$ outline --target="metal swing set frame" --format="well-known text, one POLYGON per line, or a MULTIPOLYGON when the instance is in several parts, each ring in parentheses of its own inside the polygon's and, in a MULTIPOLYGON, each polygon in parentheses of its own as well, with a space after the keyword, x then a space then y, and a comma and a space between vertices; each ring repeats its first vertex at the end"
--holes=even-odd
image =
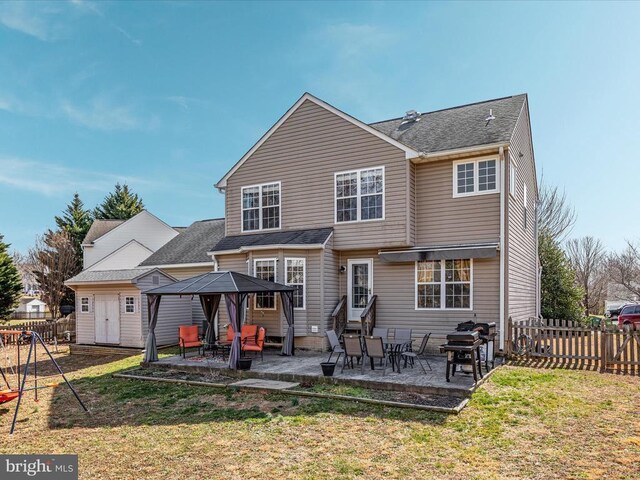
POLYGON ((52 355, 44 341, 37 332, 25 330, 0 330, 0 348, 5 356, 5 362, 9 360, 4 339, 8 336, 14 336, 17 349, 17 365, 15 369, 7 365, 0 365, 0 375, 8 390, 0 390, 0 404, 17 399, 10 431, 12 435, 15 429, 22 398, 25 392, 33 391, 35 395, 35 400, 38 401, 38 389, 51 388, 58 386, 61 382, 51 382, 38 385, 38 372, 37 349, 39 343, 42 347, 58 372, 55 376, 61 376, 65 384, 71 391, 84 411, 89 412, 76 391, 70 383, 59 365, 52 355), (27 357, 22 374, 20 352, 21 343, 26 344, 28 341, 29 347, 27 357), (12 388, 7 377, 6 371, 17 376, 18 389, 12 388), (26 383, 31 364, 33 364, 33 386, 27 387, 26 383))

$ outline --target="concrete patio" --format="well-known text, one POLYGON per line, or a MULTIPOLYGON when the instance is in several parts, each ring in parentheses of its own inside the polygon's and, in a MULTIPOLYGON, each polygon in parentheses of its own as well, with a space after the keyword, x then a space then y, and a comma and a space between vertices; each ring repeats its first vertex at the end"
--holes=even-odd
MULTIPOLYGON (((342 384, 382 390, 388 390, 465 397, 469 396, 483 381, 474 384, 472 375, 457 372, 448 384, 445 378, 446 356, 435 355, 427 357, 432 369, 425 374, 418 364, 411 368, 402 368, 401 373, 393 372, 389 365, 384 376, 381 368, 377 364, 375 370, 371 370, 369 362, 365 363, 364 373, 361 373, 360 366, 354 363, 355 369, 346 368, 341 374, 342 357, 333 377, 323 377, 320 363, 328 358, 328 353, 308 352, 297 351, 295 356, 281 356, 275 351, 265 351, 264 360, 255 357, 250 371, 230 370, 220 357, 204 356, 189 352, 185 360, 179 355, 160 358, 158 362, 148 364, 152 368, 170 369, 187 372, 212 373, 244 378, 259 378, 307 384, 318 383, 342 384)), ((483 373, 486 377, 483 363, 483 373)))

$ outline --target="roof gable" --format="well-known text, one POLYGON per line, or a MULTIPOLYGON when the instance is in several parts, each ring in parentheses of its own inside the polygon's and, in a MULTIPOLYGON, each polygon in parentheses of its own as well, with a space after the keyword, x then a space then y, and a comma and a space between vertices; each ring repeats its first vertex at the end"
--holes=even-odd
POLYGON ((94 220, 91 225, 85 237, 82 242, 83 245, 90 245, 96 240, 110 231, 114 229, 123 223, 124 223, 124 220, 94 220))
POLYGON ((150 212, 146 210, 142 210, 142 211, 130 218, 124 221, 101 236, 93 241, 94 244, 99 241, 104 241, 105 238, 112 236, 114 231, 123 229, 133 224, 135 225, 137 223, 144 217, 146 217, 157 223, 158 225, 174 232, 177 234, 179 233, 172 227, 167 224, 159 218, 150 212))
POLYGON ((140 262, 140 258, 146 258, 154 252, 141 243, 134 239, 133 239, 115 250, 97 262, 88 267, 86 270, 107 270, 114 269, 135 268, 140 262), (105 267, 105 265, 110 263, 114 265, 110 268, 105 267))
POLYGON ((306 92, 258 141, 215 185, 218 189, 224 189, 228 178, 236 172, 253 153, 268 140, 289 117, 294 113, 307 101, 309 101, 377 137, 405 152, 406 158, 411 158, 419 156, 419 152, 396 139, 392 138, 385 133, 362 122, 314 96, 306 92))

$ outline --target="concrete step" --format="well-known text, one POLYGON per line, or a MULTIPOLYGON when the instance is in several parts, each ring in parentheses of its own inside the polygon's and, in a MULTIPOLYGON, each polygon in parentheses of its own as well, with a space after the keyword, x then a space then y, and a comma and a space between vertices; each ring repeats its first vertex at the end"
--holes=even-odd
POLYGON ((256 378, 252 378, 248 379, 242 380, 233 383, 228 386, 235 387, 250 388, 260 390, 283 390, 292 388, 297 387, 299 383, 280 381, 256 378))

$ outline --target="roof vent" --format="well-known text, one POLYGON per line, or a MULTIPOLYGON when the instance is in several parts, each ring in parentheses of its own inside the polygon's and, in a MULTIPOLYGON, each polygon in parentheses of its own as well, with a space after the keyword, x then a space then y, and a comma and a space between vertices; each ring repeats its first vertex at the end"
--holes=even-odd
POLYGON ((420 120, 420 116, 421 114, 415 110, 408 110, 402 119, 402 124, 419 121, 420 120))
POLYGON ((494 121, 496 117, 493 115, 492 110, 493 109, 490 109, 489 114, 486 118, 485 120, 487 126, 493 119, 494 121))

